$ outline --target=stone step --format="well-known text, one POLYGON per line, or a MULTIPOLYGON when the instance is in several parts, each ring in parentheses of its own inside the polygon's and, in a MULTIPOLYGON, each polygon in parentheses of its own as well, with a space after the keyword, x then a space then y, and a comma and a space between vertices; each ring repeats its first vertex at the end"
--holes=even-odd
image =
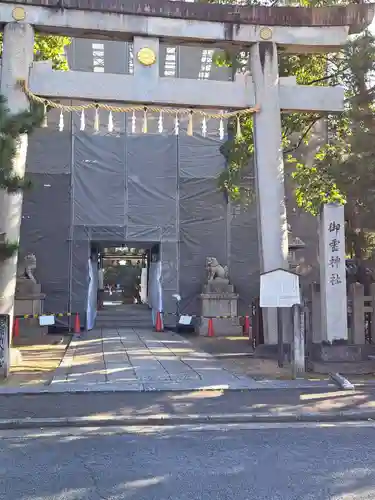
POLYGON ((102 315, 97 315, 97 318, 103 320, 107 320, 111 319, 116 320, 129 320, 133 321, 140 320, 151 320, 151 315, 133 316, 124 316, 102 315))
POLYGON ((119 306, 119 308, 105 308, 99 311, 98 312, 96 320, 96 326, 103 328, 133 328, 152 329, 152 319, 151 310, 144 306, 131 305, 129 306, 119 306))
POLYGON ((133 321, 135 322, 119 321, 96 321, 96 326, 101 328, 109 326, 120 327, 149 327, 153 326, 151 321, 145 322, 139 322, 133 321))
POLYGON ((130 312, 124 311, 106 311, 104 308, 97 312, 102 316, 145 316, 152 313, 151 312, 150 310, 146 311, 141 309, 140 311, 128 311, 130 312))
POLYGON ((135 317, 115 316, 97 316, 97 320, 102 321, 133 321, 131 322, 138 321, 151 321, 151 315, 143 317, 135 317))
POLYGON ((129 326, 145 326, 147 327, 152 325, 152 321, 151 320, 145 321, 138 321, 134 320, 134 321, 119 320, 113 321, 115 320, 104 320, 106 321, 100 320, 96 320, 96 326, 105 326, 109 325, 122 326, 120 325, 129 326))

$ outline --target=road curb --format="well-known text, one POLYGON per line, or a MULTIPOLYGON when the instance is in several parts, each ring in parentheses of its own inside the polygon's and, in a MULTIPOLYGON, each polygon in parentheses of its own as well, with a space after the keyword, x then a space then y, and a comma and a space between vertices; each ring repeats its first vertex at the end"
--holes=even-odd
POLYGON ((375 420, 375 410, 347 410, 349 411, 325 412, 327 413, 306 412, 296 413, 290 412, 227 414, 218 414, 214 415, 204 414, 174 415, 165 414, 157 415, 124 417, 120 416, 106 417, 88 417, 34 418, 10 419, 0 419, 0 430, 24 429, 33 428, 80 427, 139 426, 163 426, 217 424, 274 423, 301 422, 313 422, 324 423, 346 421, 362 421, 375 420))
POLYGON ((193 383, 188 386, 176 383, 171 385, 158 388, 152 387, 146 387, 152 383, 144 382, 138 382, 131 385, 127 385, 112 383, 98 383, 90 385, 77 384, 73 383, 68 384, 56 382, 47 386, 0 387, 0 396, 21 395, 33 395, 74 394, 117 393, 160 393, 167 392, 214 391, 220 390, 228 392, 269 391, 307 390, 316 389, 327 390, 337 386, 335 382, 321 381, 289 380, 276 380, 253 380, 247 381, 243 386, 233 387, 229 387, 228 384, 220 384, 212 386, 204 384, 200 385, 193 383))

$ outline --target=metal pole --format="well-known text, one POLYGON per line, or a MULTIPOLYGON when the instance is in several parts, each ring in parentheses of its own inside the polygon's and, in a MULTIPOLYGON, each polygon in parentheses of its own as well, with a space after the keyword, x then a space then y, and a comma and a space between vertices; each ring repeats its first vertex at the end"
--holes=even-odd
POLYGON ((5 314, 1 314, 0 317, 0 378, 5 378, 9 375, 10 361, 10 315, 5 314))
POLYGON ((304 338, 305 334, 304 323, 304 317, 303 308, 298 305, 294 305, 293 308, 293 364, 292 362, 293 377, 296 378, 300 374, 305 373, 305 345, 304 338))
POLYGON ((278 344, 278 365, 280 368, 284 366, 284 352, 283 337, 282 310, 281 308, 277 308, 277 322, 278 344))

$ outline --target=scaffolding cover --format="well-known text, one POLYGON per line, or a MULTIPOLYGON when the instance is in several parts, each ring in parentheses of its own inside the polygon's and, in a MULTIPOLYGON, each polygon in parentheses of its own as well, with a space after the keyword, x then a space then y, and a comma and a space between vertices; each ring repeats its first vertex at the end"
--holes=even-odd
MULTIPOLYGON (((197 133, 192 137, 186 135, 186 123, 180 122, 180 135, 173 135, 173 117, 166 117, 164 134, 157 132, 157 116, 149 115, 148 134, 141 134, 142 117, 138 116, 135 133, 131 132, 132 117, 124 114, 115 115, 115 131, 108 134, 106 112, 100 113, 100 132, 93 133, 93 115, 87 114, 85 131, 80 131, 79 116, 74 114, 62 133, 57 130, 59 115, 53 110, 49 114, 49 129, 39 131, 31 137, 27 165, 27 174, 34 186, 25 194, 21 235, 21 253, 34 252, 37 258, 37 276, 46 295, 45 309, 52 312, 72 311, 85 315, 87 311, 89 279, 90 242, 104 242, 119 245, 143 244, 148 248, 155 244, 160 244, 162 305, 165 312, 174 312, 176 304, 171 294, 178 293, 182 296, 181 312, 199 314, 199 296, 206 278, 205 263, 207 256, 214 256, 224 265, 228 265, 231 280, 240 296, 240 313, 248 312, 250 302, 258 287, 258 272, 259 268, 256 213, 254 207, 244 208, 232 206, 218 188, 218 175, 227 167, 219 149, 222 143, 218 136, 218 124, 209 122, 206 137, 197 133)), ((100 42, 106 50, 105 67, 112 72, 126 72, 129 66, 117 57, 120 52, 126 54, 126 45, 119 42, 100 42)), ((93 71, 86 59, 93 41, 75 40, 70 58, 72 70, 93 71)), ((180 74, 187 73, 195 58, 189 55, 187 67, 181 68, 180 74)))

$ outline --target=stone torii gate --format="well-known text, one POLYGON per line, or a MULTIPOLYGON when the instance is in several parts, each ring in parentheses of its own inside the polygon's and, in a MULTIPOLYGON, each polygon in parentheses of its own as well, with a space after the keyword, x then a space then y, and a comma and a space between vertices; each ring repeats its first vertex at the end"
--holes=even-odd
MULTIPOLYGON (((345 43, 349 34, 360 32, 372 22, 374 6, 366 4, 324 8, 266 7, 240 7, 236 5, 222 5, 176 2, 161 0, 138 1, 120 0, 109 2, 105 0, 1 0, 0 5, 0 21, 4 28, 1 91, 7 98, 12 113, 28 107, 28 100, 16 81, 23 78, 33 93, 48 98, 102 101, 224 109, 240 109, 260 105, 260 111, 255 114, 255 157, 258 198, 260 259, 262 272, 287 267, 288 237, 284 191, 284 169, 281 142, 281 112, 295 111, 312 112, 340 112, 343 108, 343 88, 304 86, 296 85, 295 78, 279 78, 277 54, 278 49, 293 53, 307 53, 335 51, 345 43), (134 74, 130 75, 73 71, 63 72, 53 71, 50 64, 45 62, 33 63, 34 31, 85 38, 134 41, 134 74), (227 48, 234 46, 250 52, 250 73, 231 82, 176 79, 160 77, 158 64, 144 65, 136 56, 142 48, 150 48, 158 60, 160 40, 174 45, 185 44, 227 48)), ((2 197, 0 232, 5 232, 9 241, 19 240, 22 205, 22 194, 2 197)), ((12 313, 13 307, 17 261, 16 257, 3 263, 0 270, 0 289, 4 294, 0 299, 0 313, 12 313)), ((276 316, 269 309, 265 314, 265 343, 275 344, 277 340, 276 316)), ((28 138, 24 138, 15 166, 19 176, 24 174, 28 138)))

